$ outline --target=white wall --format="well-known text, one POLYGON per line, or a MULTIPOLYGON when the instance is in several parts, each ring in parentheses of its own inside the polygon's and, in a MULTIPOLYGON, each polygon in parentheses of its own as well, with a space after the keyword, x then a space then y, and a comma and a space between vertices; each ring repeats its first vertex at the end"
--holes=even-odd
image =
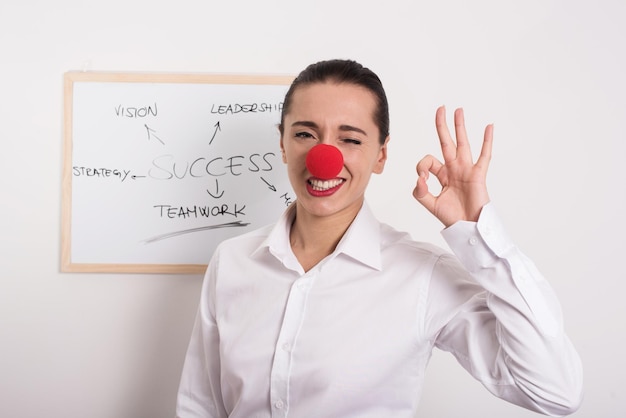
MULTIPOLYGON (((626 411, 624 337, 626 312, 624 270, 626 194, 625 176, 626 62, 624 51, 626 4, 620 0, 573 1, 535 0, 508 2, 495 0, 391 1, 342 0, 288 1, 113 0, 94 2, 75 0, 2 0, 0 6, 0 224, 0 415, 5 417, 124 418, 172 417, 179 374, 197 303, 201 277, 164 275, 62 274, 59 269, 62 144, 62 73, 68 70, 295 74, 307 64, 323 58, 352 57, 375 69, 385 82, 392 107, 392 149, 386 173, 373 180, 368 199, 380 218, 422 239, 442 243, 439 224, 411 198, 416 160, 426 153, 438 153, 433 121, 436 105, 464 106, 475 148, 480 144, 484 124, 495 122, 496 146, 489 179, 491 195, 519 246, 535 260, 561 296, 568 331, 585 362, 586 400, 576 417, 619 417, 626 411)), ((433 356, 421 408, 421 417, 535 417, 492 397, 461 370, 447 354, 433 356)))

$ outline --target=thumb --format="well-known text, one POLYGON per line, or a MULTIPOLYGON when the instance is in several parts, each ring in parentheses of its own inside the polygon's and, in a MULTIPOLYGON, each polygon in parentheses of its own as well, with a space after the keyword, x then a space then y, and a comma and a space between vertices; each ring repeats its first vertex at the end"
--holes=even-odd
POLYGON ((433 212, 435 206, 435 202, 436 198, 429 191, 427 183, 427 175, 422 174, 418 176, 417 182, 415 187, 413 191, 413 197, 428 210, 431 212, 433 212))

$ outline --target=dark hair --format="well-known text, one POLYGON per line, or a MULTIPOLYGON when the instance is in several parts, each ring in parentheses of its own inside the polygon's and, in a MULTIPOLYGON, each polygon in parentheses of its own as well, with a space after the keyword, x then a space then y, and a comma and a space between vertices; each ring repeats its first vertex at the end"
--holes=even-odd
POLYGON ((285 115, 289 113, 292 103, 294 93, 299 87, 319 83, 329 82, 342 83, 349 83, 366 88, 374 95, 376 102, 376 108, 373 116, 375 124, 379 127, 380 136, 379 140, 382 145, 389 134, 389 110, 387 98, 381 81, 377 75, 371 70, 352 60, 345 60, 336 59, 332 60, 322 61, 310 65, 306 68, 295 78, 286 94, 283 105, 279 129, 282 136, 284 129, 284 123, 285 115))

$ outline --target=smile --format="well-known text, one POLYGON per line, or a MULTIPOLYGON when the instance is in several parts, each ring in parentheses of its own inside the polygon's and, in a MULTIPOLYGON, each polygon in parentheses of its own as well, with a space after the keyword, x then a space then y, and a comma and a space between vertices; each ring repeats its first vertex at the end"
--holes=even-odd
POLYGON ((326 191, 335 188, 341 184, 346 180, 340 179, 323 180, 315 179, 309 179, 308 182, 313 190, 318 191, 326 191))

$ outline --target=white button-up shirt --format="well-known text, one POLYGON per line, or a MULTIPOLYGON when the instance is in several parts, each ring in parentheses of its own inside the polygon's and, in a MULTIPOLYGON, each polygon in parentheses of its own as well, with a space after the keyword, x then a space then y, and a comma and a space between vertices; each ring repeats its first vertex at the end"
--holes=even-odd
POLYGON ((229 417, 238 418, 275 417, 306 418, 311 417, 412 418, 416 412, 426 367, 434 346, 452 353, 464 368, 496 396, 541 413, 558 415, 570 413, 579 406, 582 388, 582 371, 579 358, 563 331, 560 306, 550 286, 532 264, 506 236, 490 203, 483 208, 479 222, 459 222, 443 231, 443 235, 456 257, 432 245, 416 242, 407 235, 377 221, 365 204, 333 253, 305 273, 290 248, 289 235, 295 204, 290 207, 276 225, 224 241, 215 252, 206 273, 197 317, 186 358, 178 396, 177 413, 179 417, 229 417))

